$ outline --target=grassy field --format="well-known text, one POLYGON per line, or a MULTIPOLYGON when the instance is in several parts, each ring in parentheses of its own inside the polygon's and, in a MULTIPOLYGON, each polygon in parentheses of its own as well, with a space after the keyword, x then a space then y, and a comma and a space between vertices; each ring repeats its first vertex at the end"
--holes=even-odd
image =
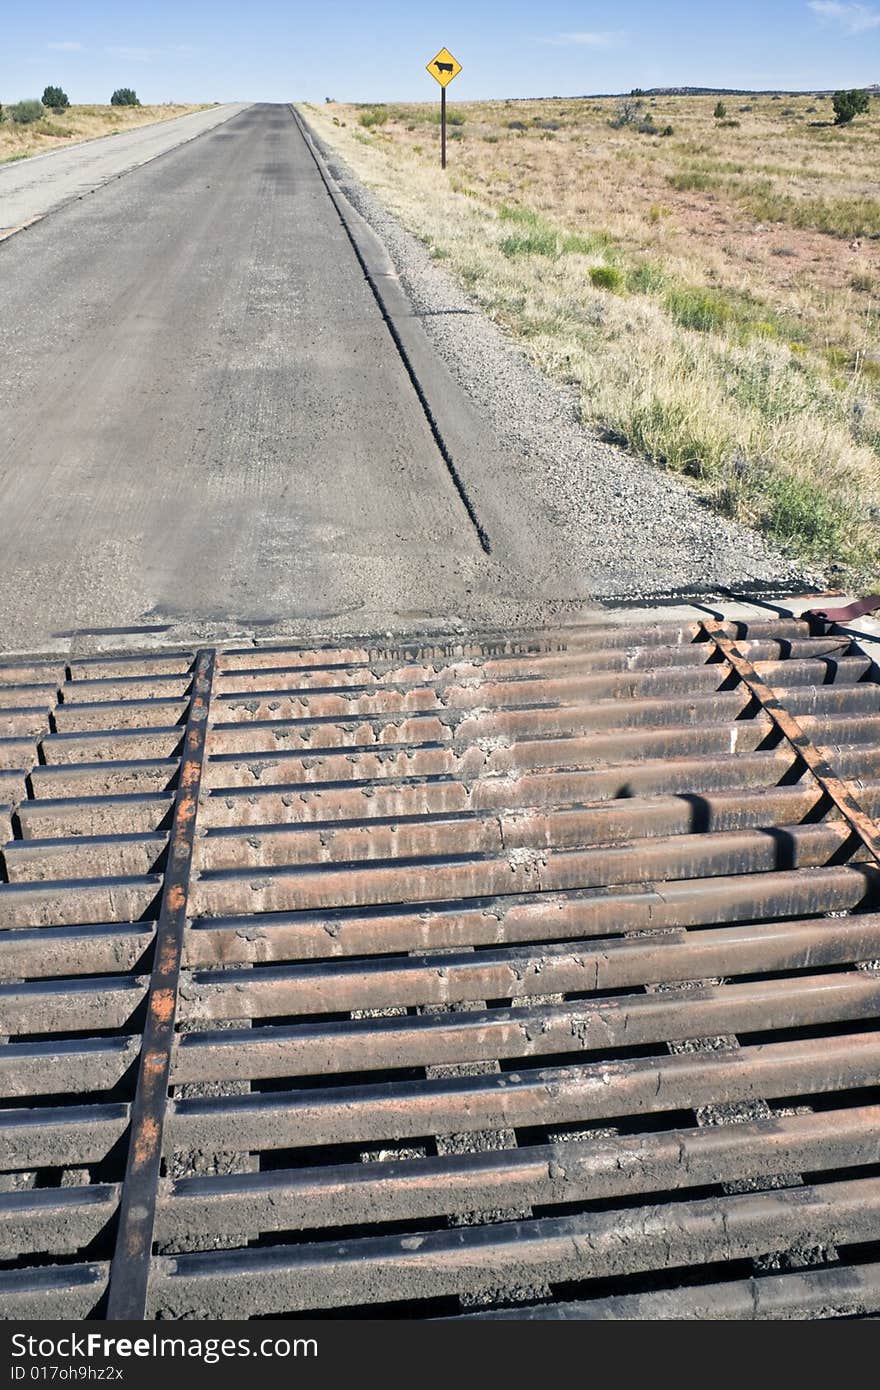
POLYGON ((794 555, 840 569, 853 582, 871 582, 880 568, 880 99, 850 127, 836 128, 829 97, 727 97, 716 117, 716 97, 648 97, 632 112, 614 98, 450 104, 449 169, 439 169, 438 105, 302 107, 305 117, 546 373, 580 389, 584 417, 635 452, 690 476, 718 509, 770 534, 794 555))
POLYGON ((115 107, 109 105, 71 106, 60 117, 48 110, 43 119, 28 125, 18 125, 5 113, 0 125, 0 164, 42 153, 59 146, 117 133, 129 129, 166 120, 206 108, 202 106, 167 104, 161 106, 115 107))

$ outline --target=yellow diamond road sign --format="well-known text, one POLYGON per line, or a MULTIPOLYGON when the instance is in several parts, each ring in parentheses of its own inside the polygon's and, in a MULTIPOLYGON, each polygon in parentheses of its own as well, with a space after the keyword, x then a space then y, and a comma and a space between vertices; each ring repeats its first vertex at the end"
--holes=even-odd
POLYGON ((427 66, 427 70, 442 87, 446 87, 462 70, 461 65, 445 47, 436 56, 427 66))

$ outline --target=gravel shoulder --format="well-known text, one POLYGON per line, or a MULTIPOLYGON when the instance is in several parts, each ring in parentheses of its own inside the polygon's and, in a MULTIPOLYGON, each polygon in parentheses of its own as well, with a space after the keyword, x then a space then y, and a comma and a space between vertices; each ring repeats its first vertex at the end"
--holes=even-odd
POLYGON ((140 167, 151 160, 213 129, 247 108, 247 104, 227 103, 212 108, 34 156, 0 167, 0 237, 76 198, 82 197, 110 181, 140 167))
POLYGON ((464 291, 362 181, 340 154, 329 145, 305 111, 301 113, 342 192, 383 241, 430 342, 479 413, 490 422, 499 448, 517 455, 537 494, 535 507, 550 514, 559 532, 569 571, 581 575, 580 592, 601 601, 627 600, 667 595, 778 589, 823 584, 822 576, 806 572, 754 532, 713 513, 687 482, 603 441, 581 417, 575 392, 542 378, 513 343, 475 306, 464 291))

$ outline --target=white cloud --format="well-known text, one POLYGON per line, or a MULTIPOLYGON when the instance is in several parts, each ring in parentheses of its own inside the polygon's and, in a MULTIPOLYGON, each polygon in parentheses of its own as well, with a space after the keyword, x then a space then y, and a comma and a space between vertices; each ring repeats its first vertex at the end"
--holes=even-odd
POLYGON ((109 45, 105 47, 105 52, 116 58, 128 61, 148 63, 154 59, 164 55, 185 56, 198 52, 193 46, 185 44, 172 44, 155 48, 119 45, 109 45))
POLYGON ((105 49, 111 56, 126 60, 138 62, 148 62, 159 54, 161 50, 142 47, 116 46, 110 46, 105 49))
POLYGON ((808 8, 821 18, 840 24, 847 34, 859 34, 880 27, 880 11, 871 6, 859 3, 841 3, 841 0, 808 0, 808 8))
POLYGON ((541 42, 556 46, 581 46, 599 49, 606 49, 621 45, 626 40, 626 34, 622 31, 587 31, 585 32, 564 32, 548 38, 542 39, 541 42))
POLYGON ((51 42, 46 46, 51 50, 61 52, 80 52, 85 51, 85 47, 81 42, 67 41, 51 42))

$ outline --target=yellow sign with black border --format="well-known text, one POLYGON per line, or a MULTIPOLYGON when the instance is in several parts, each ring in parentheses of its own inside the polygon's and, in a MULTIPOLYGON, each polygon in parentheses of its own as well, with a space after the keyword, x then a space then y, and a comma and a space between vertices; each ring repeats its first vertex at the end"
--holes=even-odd
POLYGON ((461 65, 447 49, 443 48, 427 66, 427 70, 434 79, 444 88, 459 74, 462 69, 461 65))

